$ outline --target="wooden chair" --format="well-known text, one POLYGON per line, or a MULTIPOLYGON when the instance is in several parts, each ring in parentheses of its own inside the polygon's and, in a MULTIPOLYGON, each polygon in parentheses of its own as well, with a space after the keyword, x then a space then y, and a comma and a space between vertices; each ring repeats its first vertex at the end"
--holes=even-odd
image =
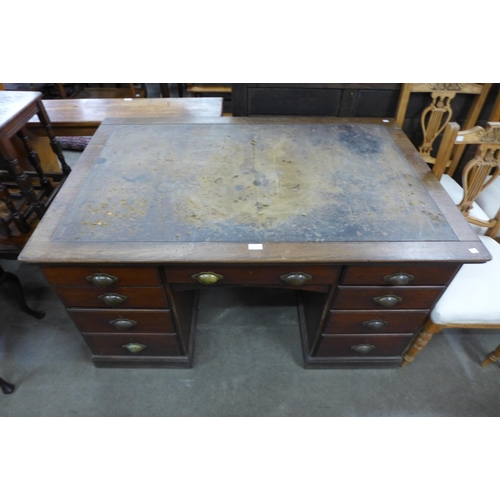
MULTIPOLYGON (((491 260, 483 264, 464 264, 454 278, 432 310, 421 331, 404 356, 403 367, 411 362, 435 334, 446 328, 478 328, 491 329, 500 328, 500 295, 497 290, 500 279, 500 244, 488 235, 478 235, 492 256, 491 260)), ((475 210, 479 209, 475 203, 475 197, 486 186, 490 184, 499 174, 500 123, 488 123, 487 128, 477 127, 459 133, 457 123, 448 124, 434 165, 433 171, 471 225, 477 225, 491 233, 495 227, 471 214, 475 210), (463 169, 463 189, 445 172, 448 167, 449 154, 456 144, 478 144, 476 155, 463 169)), ((498 349, 490 355, 490 362, 495 359, 498 349)))
POLYGON ((434 173, 458 207, 479 234, 495 237, 500 229, 500 184, 496 181, 500 173, 500 122, 489 122, 485 129, 479 126, 460 132, 458 124, 454 123, 448 124, 433 168, 434 173), (449 160, 455 146, 477 145, 476 154, 464 167, 462 173, 462 188, 458 185, 448 173, 452 169, 449 160), (484 199, 484 204, 478 203, 482 195, 484 199), (487 204, 487 212, 483 209, 487 204))
MULTIPOLYGON (((427 163, 433 164, 436 159, 432 156, 433 146, 437 139, 451 121, 453 114, 451 102, 458 94, 471 94, 475 95, 463 128, 468 129, 476 125, 481 110, 486 100, 492 84, 452 83, 405 83, 402 87, 396 113, 396 121, 402 129, 412 93, 430 93, 431 102, 423 111, 420 118, 423 135, 423 141, 419 148, 419 152, 427 163)), ((452 176, 457 167, 464 150, 464 146, 460 144, 455 147, 450 159, 450 175, 452 176)))

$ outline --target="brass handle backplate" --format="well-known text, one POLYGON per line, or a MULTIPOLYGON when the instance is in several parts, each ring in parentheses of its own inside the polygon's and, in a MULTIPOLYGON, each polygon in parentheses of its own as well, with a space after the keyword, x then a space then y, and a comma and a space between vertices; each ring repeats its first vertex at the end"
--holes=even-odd
POLYGON ((360 344, 358 345, 351 346, 351 349, 361 354, 367 354, 373 350, 376 347, 370 344, 360 344))
POLYGON ((126 349, 130 352, 135 354, 140 352, 147 348, 147 346, 142 344, 134 343, 131 343, 121 346, 126 349))
POLYGON ((308 274, 300 272, 293 272, 285 275, 280 276, 280 279, 293 286, 300 286, 304 284, 308 280, 312 279, 312 276, 308 274))
POLYGON ((378 330, 388 324, 388 322, 384 320, 370 320, 362 323, 362 325, 369 328, 374 330, 378 330))
POLYGON ((205 285, 210 285, 215 283, 224 278, 222 275, 209 271, 205 272, 201 272, 193 275, 191 277, 201 283, 205 285))
POLYGON ((137 323, 136 321, 123 318, 119 318, 109 322, 109 324, 113 325, 115 327, 119 330, 129 330, 138 324, 137 323))
POLYGON ((385 296, 381 296, 373 298, 373 301, 378 304, 384 307, 388 308, 393 307, 397 304, 402 301, 402 298, 394 295, 383 295, 385 296))
POLYGON ((383 281, 392 285, 397 286, 405 285, 409 283, 410 281, 414 280, 414 276, 404 272, 400 272, 402 273, 396 273, 392 275, 388 275, 383 277, 383 281))
POLYGON ((120 278, 104 273, 96 273, 85 278, 85 279, 90 282, 94 285, 100 287, 109 286, 116 282, 120 278))
POLYGON ((126 296, 115 293, 107 293, 102 295, 98 296, 98 299, 102 300, 105 304, 112 307, 120 305, 125 302, 129 298, 126 296))

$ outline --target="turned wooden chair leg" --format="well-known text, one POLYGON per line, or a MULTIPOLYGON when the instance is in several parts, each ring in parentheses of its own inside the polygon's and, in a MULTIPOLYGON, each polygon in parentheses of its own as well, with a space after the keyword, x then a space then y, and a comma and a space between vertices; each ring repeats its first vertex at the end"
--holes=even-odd
POLYGON ((403 357, 404 360, 401 366, 405 366, 412 362, 417 354, 424 348, 426 344, 430 341, 434 334, 439 333, 443 327, 439 325, 434 324, 429 318, 425 323, 422 330, 416 338, 408 350, 403 357))
POLYGON ((497 362, 500 358, 500 344, 495 350, 488 354, 488 355, 484 360, 480 366, 485 367, 492 363, 493 363, 497 362))
POLYGON ((0 379, 0 387, 3 393, 6 394, 10 394, 13 392, 14 392, 15 387, 14 385, 7 382, 1 378, 0 379))

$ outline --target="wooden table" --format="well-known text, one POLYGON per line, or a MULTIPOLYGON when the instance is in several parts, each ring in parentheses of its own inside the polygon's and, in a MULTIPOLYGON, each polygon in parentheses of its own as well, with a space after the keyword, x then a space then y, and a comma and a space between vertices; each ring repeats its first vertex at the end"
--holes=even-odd
MULTIPOLYGON (((104 119, 111 118, 126 118, 130 117, 153 118, 172 117, 177 118, 181 117, 190 118, 209 118, 222 116, 223 98, 158 98, 136 99, 128 99, 83 99, 43 100, 44 104, 56 135, 63 136, 86 136, 93 135, 104 119)), ((43 130, 39 120, 35 116, 28 124, 29 130, 36 134, 43 134, 43 130)))
POLYGON ((296 290, 305 367, 399 367, 404 352, 427 315, 462 263, 484 262, 491 257, 394 120, 322 118, 220 118, 193 121, 159 119, 107 120, 102 124, 82 156, 78 165, 21 255, 20 261, 39 264, 86 340, 96 366, 192 366, 198 289, 223 286, 254 286, 296 290))

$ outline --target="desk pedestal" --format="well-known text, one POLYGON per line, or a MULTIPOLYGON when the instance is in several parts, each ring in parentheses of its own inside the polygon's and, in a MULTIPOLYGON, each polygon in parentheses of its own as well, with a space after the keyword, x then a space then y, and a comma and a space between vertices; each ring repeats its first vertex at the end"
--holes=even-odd
POLYGON ((420 265, 412 263, 388 265, 304 265, 300 264, 245 266, 206 265, 129 267, 86 266, 78 267, 43 267, 44 274, 62 301, 92 352, 92 360, 96 366, 155 367, 192 367, 199 289, 232 286, 278 287, 297 290, 298 312, 305 367, 380 367, 399 366, 406 348, 458 269, 457 265, 420 265))

